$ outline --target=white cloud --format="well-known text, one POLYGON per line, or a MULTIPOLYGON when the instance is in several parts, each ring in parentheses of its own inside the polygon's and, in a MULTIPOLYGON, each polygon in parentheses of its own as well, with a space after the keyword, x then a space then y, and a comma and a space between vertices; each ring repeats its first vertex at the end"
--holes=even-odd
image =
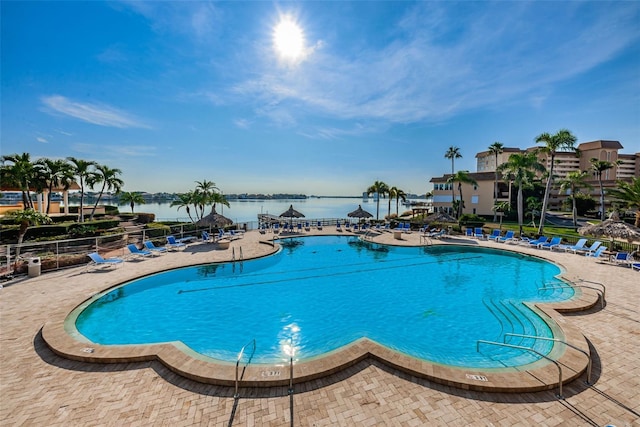
POLYGON ((122 128, 144 128, 148 129, 151 127, 131 114, 107 105, 99 104, 81 103, 59 95, 41 97, 42 102, 46 108, 44 111, 50 113, 58 113, 100 126, 122 128))
POLYGON ((157 148, 152 146, 136 145, 124 145, 122 146, 101 144, 77 143, 72 147, 77 153, 94 155, 97 153, 104 157, 108 157, 112 156, 117 159, 121 159, 122 156, 133 157, 151 157, 156 156, 156 152, 157 148))
POLYGON ((47 143, 49 142, 46 138, 42 137, 36 137, 36 140, 41 143, 47 143))

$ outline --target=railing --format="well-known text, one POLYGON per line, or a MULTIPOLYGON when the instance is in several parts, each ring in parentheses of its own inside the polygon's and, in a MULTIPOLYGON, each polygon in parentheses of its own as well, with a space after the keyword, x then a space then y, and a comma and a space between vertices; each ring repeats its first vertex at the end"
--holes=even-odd
POLYGON ((257 340, 253 339, 243 346, 238 355, 236 364, 235 375, 235 389, 234 398, 239 398, 239 366, 245 350, 248 346, 252 344, 252 351, 247 362, 247 366, 249 364, 255 352, 256 348, 256 341, 257 340))
POLYGON ((591 286, 585 285, 581 285, 575 282, 570 281, 570 285, 565 284, 565 282, 548 282, 540 288, 539 287, 538 292, 547 290, 575 288, 575 287, 595 290, 599 295, 601 302, 601 306, 604 310, 605 304, 605 300, 606 288, 604 284, 596 282, 587 281, 582 279, 577 279, 581 282, 587 283, 594 284, 601 286, 603 288, 598 288, 591 286), (559 286, 554 285, 557 283, 559 286))
POLYGON ((504 338, 506 339, 507 336, 514 336, 518 337, 543 340, 557 342, 561 343, 582 353, 588 358, 587 377, 587 384, 591 385, 592 359, 590 353, 571 344, 563 340, 555 338, 546 337, 512 333, 505 333, 504 338))
POLYGON ((481 343, 506 347, 519 349, 532 352, 549 361, 555 364, 558 369, 559 379, 559 391, 557 397, 563 400, 562 387, 562 371, 560 366, 558 362, 539 352, 529 347, 521 346, 514 345, 497 342, 482 340, 477 340, 476 347, 476 351, 479 351, 479 344, 481 343))

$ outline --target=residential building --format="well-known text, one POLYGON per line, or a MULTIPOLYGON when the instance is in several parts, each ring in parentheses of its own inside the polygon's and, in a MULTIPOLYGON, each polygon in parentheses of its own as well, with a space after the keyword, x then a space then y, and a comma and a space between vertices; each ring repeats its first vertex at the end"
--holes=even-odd
MULTIPOLYGON (((604 189, 616 187, 616 180, 629 180, 640 177, 640 153, 626 154, 619 152, 624 148, 619 141, 600 140, 578 144, 578 154, 571 152, 559 152, 555 154, 554 174, 556 182, 566 177, 570 171, 589 171, 591 167, 590 159, 594 158, 611 162, 615 166, 603 173, 602 180, 604 189)), ((476 154, 477 163, 476 172, 471 172, 470 176, 476 181, 477 185, 462 184, 462 190, 464 201, 464 212, 487 216, 493 215, 494 198, 493 194, 496 167, 507 161, 512 154, 530 152, 542 147, 538 146, 524 149, 505 147, 496 160, 496 155, 487 150, 476 154)), ((459 199, 457 184, 446 183, 451 174, 446 174, 440 177, 434 177, 430 181, 433 185, 433 206, 436 211, 452 212, 452 185, 455 191, 455 198, 459 199)), ((515 201, 516 189, 498 176, 498 186, 497 201, 515 201)), ((549 199, 549 210, 560 210, 563 202, 570 194, 560 193, 557 185, 552 189, 549 199)), ((580 190, 584 193, 590 194, 597 202, 600 193, 597 177, 593 176, 588 182, 593 188, 580 190)), ((547 154, 540 152, 539 157, 541 163, 549 170, 551 159, 547 154)), ((610 207, 609 200, 606 200, 606 207, 610 207)))

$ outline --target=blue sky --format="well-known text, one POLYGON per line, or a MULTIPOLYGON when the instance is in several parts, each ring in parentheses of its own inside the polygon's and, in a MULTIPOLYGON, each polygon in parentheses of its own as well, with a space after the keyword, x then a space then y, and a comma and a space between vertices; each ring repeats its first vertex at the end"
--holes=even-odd
POLYGON ((431 191, 430 178, 450 172, 451 164, 443 155, 449 146, 458 146, 464 158, 456 160, 456 169, 475 170, 475 155, 497 140, 509 147, 531 147, 537 134, 569 128, 581 142, 603 139, 620 140, 626 153, 640 153, 640 2, 241 2, 136 2, 41 2, 5 1, 1 2, 1 154, 28 152, 34 157, 79 157, 122 169, 126 191, 183 192, 193 189, 195 180, 211 179, 226 193, 246 192, 357 195, 378 179, 412 193, 431 191), (304 39, 297 56, 287 56, 274 46, 274 30, 283 19, 297 25, 304 39))

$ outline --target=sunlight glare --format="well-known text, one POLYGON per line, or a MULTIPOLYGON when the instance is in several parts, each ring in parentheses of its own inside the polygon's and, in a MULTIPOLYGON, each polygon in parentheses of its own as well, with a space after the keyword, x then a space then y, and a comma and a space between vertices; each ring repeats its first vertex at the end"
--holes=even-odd
POLYGON ((283 59, 294 60, 298 59, 303 55, 304 49, 304 36, 302 30, 299 25, 287 16, 283 16, 274 29, 273 38, 273 42, 275 50, 283 59))

